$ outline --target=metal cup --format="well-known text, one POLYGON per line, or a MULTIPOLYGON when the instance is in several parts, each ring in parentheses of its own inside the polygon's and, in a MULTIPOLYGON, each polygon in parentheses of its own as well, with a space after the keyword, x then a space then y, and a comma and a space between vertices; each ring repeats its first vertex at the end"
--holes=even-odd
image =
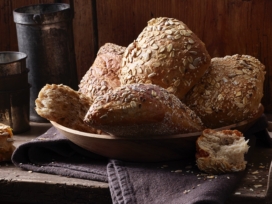
POLYGON ((20 52, 4 51, 5 52, 0 52, 0 77, 2 76, 6 76, 11 75, 18 74, 22 73, 26 71, 26 61, 27 55, 24 53, 20 52))
POLYGON ((12 128, 14 133, 20 133, 26 131, 30 128, 29 121, 29 112, 30 90, 30 86, 28 82, 28 73, 29 71, 26 67, 26 62, 27 54, 20 52, 13 52, 0 52, 0 123, 8 125, 12 128))

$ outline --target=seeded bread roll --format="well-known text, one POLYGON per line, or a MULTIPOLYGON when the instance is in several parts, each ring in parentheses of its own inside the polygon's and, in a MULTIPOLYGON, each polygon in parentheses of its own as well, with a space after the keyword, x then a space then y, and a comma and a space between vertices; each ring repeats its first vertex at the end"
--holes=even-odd
POLYGON ((200 81, 187 95, 184 101, 189 107, 195 111, 197 115, 201 118, 205 126, 212 129, 232 124, 251 118, 256 114, 263 95, 263 86, 265 73, 264 69, 265 69, 264 65, 259 62, 256 58, 246 55, 235 55, 231 56, 227 56, 223 58, 212 58, 211 65, 209 71, 202 77, 200 81))
POLYGON ((210 129, 205 129, 202 134, 197 140, 196 145, 197 149, 196 158, 196 162, 199 169, 206 172, 206 173, 217 174, 230 172, 234 172, 243 171, 246 167, 246 162, 244 158, 244 154, 248 152, 249 146, 247 145, 248 141, 246 141, 242 133, 237 130, 227 130, 217 131, 210 129))
POLYGON ((36 105, 35 109, 40 116, 52 121, 56 122, 59 124, 69 128, 81 131, 93 133, 100 133, 100 131, 86 125, 83 121, 83 119, 93 101, 88 97, 82 94, 75 91, 69 87, 64 85, 60 85, 52 84, 53 85, 46 84, 41 90, 38 95, 38 97, 35 102, 36 105))
POLYGON ((201 121, 195 114, 195 113, 186 106, 175 96, 159 86, 150 84, 130 84, 115 89, 112 93, 106 93, 105 95, 97 97, 93 104, 86 115, 84 121, 92 127, 100 129, 114 136, 127 137, 147 137, 163 135, 169 135, 173 134, 195 132, 203 130, 204 128, 201 121))
POLYGON ((11 157, 15 149, 14 145, 13 144, 13 133, 11 127, 4 124, 0 123, 0 162, 5 161, 10 161, 11 159, 11 157))
POLYGON ((93 101, 97 96, 105 94, 107 91, 111 91, 115 88, 120 86, 119 73, 120 65, 123 54, 126 48, 112 43, 107 43, 101 47, 98 52, 96 59, 91 67, 86 73, 82 79, 79 85, 79 92, 89 96, 93 101))
POLYGON ((180 99, 183 99, 186 93, 197 83, 209 66, 210 62, 210 57, 205 47, 205 44, 181 21, 171 18, 162 17, 151 19, 135 41, 128 46, 124 54, 122 61, 120 77, 121 85, 136 83, 155 84, 167 89, 167 91, 175 95, 180 99))

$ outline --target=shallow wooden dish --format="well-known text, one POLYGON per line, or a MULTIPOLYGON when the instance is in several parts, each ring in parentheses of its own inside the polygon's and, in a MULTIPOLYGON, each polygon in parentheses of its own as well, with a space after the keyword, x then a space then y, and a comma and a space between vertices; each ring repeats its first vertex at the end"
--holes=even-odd
MULTIPOLYGON (((110 158, 128 161, 143 162, 153 162, 174 160, 181 159, 186 159, 195 156, 195 143, 197 139, 201 134, 201 132, 156 137, 148 138, 123 138, 106 135, 101 135, 88 133, 75 130, 68 128, 51 121, 52 125, 69 140, 75 144, 85 149, 100 155, 110 158)), ((242 132, 246 131, 249 127, 255 123, 258 118, 260 118, 263 113, 264 109, 260 104, 258 112, 253 118, 231 125, 219 128, 216 130, 231 129, 236 129, 242 132)))

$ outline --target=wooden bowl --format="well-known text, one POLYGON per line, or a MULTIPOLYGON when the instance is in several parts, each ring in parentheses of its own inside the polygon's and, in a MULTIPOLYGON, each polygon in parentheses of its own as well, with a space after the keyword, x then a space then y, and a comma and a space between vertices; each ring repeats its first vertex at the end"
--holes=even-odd
MULTIPOLYGON (((201 132, 197 132, 185 134, 180 134, 165 136, 145 138, 124 138, 107 135, 101 135, 88 133, 75 130, 65 127, 55 122, 51 121, 52 125, 62 134, 73 143, 83 148, 92 152, 109 158, 137 162, 151 162, 166 161, 191 158, 195 156, 195 143, 197 139, 201 134, 201 132)), ((249 128, 263 114, 264 108, 260 104, 258 112, 253 118, 231 125, 219 128, 216 130, 231 129, 236 129, 243 132, 249 128)))

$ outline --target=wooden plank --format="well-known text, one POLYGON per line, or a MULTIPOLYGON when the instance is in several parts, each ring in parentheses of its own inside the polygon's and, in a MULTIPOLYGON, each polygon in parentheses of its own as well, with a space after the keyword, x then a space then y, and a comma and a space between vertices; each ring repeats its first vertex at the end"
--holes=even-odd
POLYGON ((92 1, 94 0, 73 0, 74 8, 74 12, 75 12, 73 24, 74 30, 74 38, 76 58, 77 69, 78 73, 78 76, 79 82, 83 76, 90 67, 92 64, 96 56, 97 49, 95 45, 96 45, 96 39, 94 34, 93 17, 92 12, 93 6, 92 1))
MULTIPOLYGON (((10 0, 3 0, 1 1, 0 2, 0 26, 1 30, 0 39, 0 51, 8 51, 12 49, 11 46, 11 45, 13 38, 10 34, 13 31, 11 30, 15 30, 15 26, 14 29, 11 25, 12 20, 13 22, 11 2, 10 0)), ((17 49, 18 48, 14 49, 17 50, 17 49)))
POLYGON ((97 5, 98 43, 99 48, 105 43, 110 42, 126 46, 134 40, 146 25, 147 21, 154 17, 166 16, 176 18, 187 24, 199 37, 206 45, 207 49, 212 57, 221 57, 238 53, 251 55, 259 59, 267 67, 266 79, 264 85, 264 96, 262 101, 265 108, 265 112, 272 112, 272 57, 269 50, 272 46, 272 31, 271 17, 272 1, 266 0, 224 0, 220 1, 212 0, 151 0, 147 1, 127 0, 98 0, 97 5))

